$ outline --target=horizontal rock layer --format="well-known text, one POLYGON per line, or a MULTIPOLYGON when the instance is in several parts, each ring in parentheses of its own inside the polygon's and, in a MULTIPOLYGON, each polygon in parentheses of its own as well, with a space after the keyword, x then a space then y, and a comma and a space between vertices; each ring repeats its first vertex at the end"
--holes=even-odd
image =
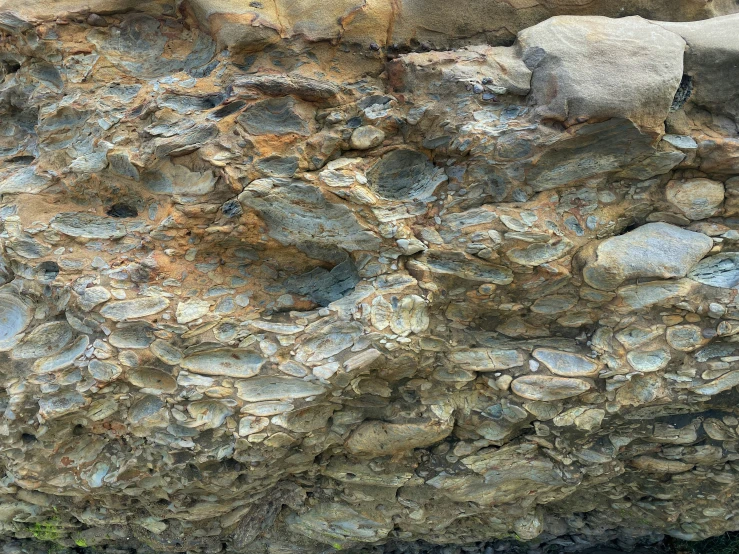
POLYGON ((739 277, 739 18, 734 2, 572 2, 520 0, 451 3, 414 1, 264 2, 55 2, 0 0, 0 110, 0 463, 0 531, 12 552, 93 547, 154 552, 320 553, 335 549, 374 552, 419 539, 436 545, 527 542, 526 548, 575 551, 612 541, 625 549, 666 535, 691 541, 739 529, 737 500, 739 277))

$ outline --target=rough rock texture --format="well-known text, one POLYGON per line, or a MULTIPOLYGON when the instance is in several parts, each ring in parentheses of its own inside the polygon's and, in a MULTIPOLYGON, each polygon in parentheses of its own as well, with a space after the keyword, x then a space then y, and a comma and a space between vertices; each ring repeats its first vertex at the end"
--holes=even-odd
POLYGON ((402 551, 410 543, 472 545, 465 551, 490 553, 524 540, 526 548, 572 552, 610 542, 626 549, 664 536, 695 540, 739 529, 739 341, 739 13, 734 1, 392 0, 255 1, 197 0, 182 2, 0 0, 0 492, 0 532, 5 553, 93 547, 107 551, 297 553, 402 551))

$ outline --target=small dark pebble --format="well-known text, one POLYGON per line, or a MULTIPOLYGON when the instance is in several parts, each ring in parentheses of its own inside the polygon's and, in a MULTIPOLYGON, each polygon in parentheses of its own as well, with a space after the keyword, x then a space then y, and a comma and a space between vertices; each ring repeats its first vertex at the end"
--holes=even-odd
POLYGON ((354 118, 349 119, 346 124, 348 128, 352 129, 360 127, 362 124, 362 118, 360 117, 352 117, 354 118))
POLYGON ((227 217, 231 218, 242 214, 243 212, 241 205, 237 199, 231 199, 223 204, 222 209, 222 213, 227 217))
POLYGON ((100 27, 104 27, 108 26, 107 20, 103 17, 97 14, 91 13, 87 19, 87 23, 92 26, 100 27))

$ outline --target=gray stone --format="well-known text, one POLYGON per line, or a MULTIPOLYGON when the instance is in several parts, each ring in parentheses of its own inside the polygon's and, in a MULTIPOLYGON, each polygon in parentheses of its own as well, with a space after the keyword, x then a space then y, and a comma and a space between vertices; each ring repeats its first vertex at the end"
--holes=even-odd
POLYGON ((397 149, 383 156, 367 173, 367 178, 373 190, 382 197, 391 200, 407 201, 428 199, 442 182, 446 181, 447 177, 442 170, 434 166, 424 154, 413 150, 405 149, 397 149))
POLYGON ((735 118, 739 117, 739 77, 735 71, 726 71, 727 67, 735 68, 739 60, 739 43, 736 36, 736 29, 739 22, 739 13, 711 20, 689 23, 655 23, 663 28, 682 37, 687 44, 684 62, 685 67, 684 72, 693 78, 693 101, 719 114, 725 113, 735 118))
POLYGON ((171 375, 159 370, 144 368, 138 368, 127 372, 127 378, 128 382, 135 386, 154 394, 161 393, 173 393, 177 388, 177 382, 171 375))
POLYGON ((180 361, 180 365, 186 370, 205 375, 220 375, 238 378, 247 378, 258 374, 259 370, 266 360, 258 354, 247 350, 227 348, 223 348, 188 355, 180 361))
POLYGON ((588 382, 578 379, 569 378, 531 375, 516 378, 511 384, 511 388, 514 393, 529 400, 540 401, 548 401, 559 400, 578 396, 589 390, 591 386, 588 382))
POLYGON ((567 239, 563 238, 560 240, 547 244, 532 244, 523 248, 514 248, 506 252, 507 257, 512 261, 518 264, 526 266, 536 266, 551 262, 561 258, 568 254, 572 250, 574 245, 567 239))
POLYGON ((526 175, 526 181, 537 191, 572 185, 617 171, 636 160, 650 155, 654 152, 651 137, 637 128, 634 123, 624 119, 613 118, 601 123, 593 123, 575 127, 562 134, 554 144, 546 149, 526 175))
POLYGON ((350 144, 353 149, 364 150, 379 146, 385 140, 385 133, 381 130, 373 126, 370 125, 359 127, 352 132, 350 144))
POLYGON ((728 288, 735 288, 739 283, 739 253, 727 252, 713 255, 703 259, 696 265, 688 275, 689 278, 695 281, 715 287, 728 288))
POLYGON ((92 239, 109 239, 120 238, 126 235, 127 231, 124 224, 113 218, 99 216, 87 213, 73 212, 61 213, 53 217, 49 225, 60 232, 70 236, 92 239))
POLYGON ((670 181, 666 186, 666 199, 687 217, 692 220, 706 219, 716 214, 724 200, 724 187, 722 183, 705 179, 690 179, 679 181, 670 181))
POLYGON ((416 270, 430 272, 443 275, 452 275, 463 279, 504 285, 512 282, 513 276, 511 270, 503 266, 485 263, 472 257, 436 250, 429 250, 409 263, 409 268, 416 270))
POLYGON ((309 125, 295 111, 295 100, 289 97, 275 98, 260 101, 248 107, 236 120, 252 135, 285 135, 290 134, 309 135, 309 125))
POLYGON ((545 365, 554 374, 566 377, 592 377, 597 375, 601 366, 597 361, 578 354, 550 349, 540 348, 532 351, 532 356, 545 365))
POLYGON ((352 454, 359 457, 375 457, 408 452, 416 448, 426 447, 440 441, 448 436, 453 428, 453 421, 428 421, 417 423, 398 424, 376 421, 370 421, 362 424, 352 433, 346 444, 347 450, 352 454))
POLYGON ((110 334, 109 339, 110 344, 118 348, 133 349, 140 349, 149 347, 155 339, 154 333, 155 329, 151 324, 143 321, 138 322, 124 323, 119 323, 116 329, 110 334))
POLYGON ((248 189, 238 197, 243 206, 257 210, 268 225, 268 233, 284 245, 299 245, 303 243, 314 243, 339 247, 347 251, 364 250, 376 250, 381 240, 375 234, 361 226, 350 209, 343 205, 328 202, 320 190, 314 187, 291 181, 274 188, 267 195, 261 195, 248 189))
POLYGON ((696 325, 676 325, 667 329, 666 336, 666 340, 671 347, 677 350, 685 352, 695 350, 709 341, 703 335, 700 327, 696 325))
POLYGON ((648 223, 628 233, 608 239, 599 244, 595 251, 595 255, 587 262, 583 270, 584 279, 589 285, 602 290, 613 290, 625 280, 639 278, 661 278, 684 277, 710 249, 713 243, 706 235, 689 231, 664 223, 648 223))
POLYGON ((665 368, 671 360, 671 356, 668 350, 664 349, 658 349, 649 351, 631 351, 626 355, 627 360, 632 367, 638 371, 646 373, 658 371, 665 368))
POLYGON ((166 298, 152 296, 154 297, 142 297, 130 300, 113 301, 105 305, 100 312, 104 317, 117 321, 123 321, 145 317, 159 313, 169 306, 169 302, 166 298))
POLYGON ((40 325, 31 332, 27 334, 19 344, 12 349, 11 356, 16 359, 34 359, 55 354, 61 350, 69 343, 73 336, 74 332, 70 325, 64 321, 55 321, 40 325))
POLYGON ((532 95, 542 116, 571 124, 583 120, 600 120, 625 117, 646 128, 659 128, 665 120, 683 74, 682 66, 685 43, 677 34, 666 31, 638 17, 611 19, 596 17, 582 18, 560 15, 520 32, 518 40, 524 59, 533 72, 531 84, 532 95))
POLYGON ((321 385, 317 383, 304 381, 299 379, 284 377, 268 377, 256 377, 246 381, 236 381, 237 393, 240 399, 250 402, 257 402, 275 400, 287 400, 304 398, 318 395, 325 392, 325 388, 321 385))

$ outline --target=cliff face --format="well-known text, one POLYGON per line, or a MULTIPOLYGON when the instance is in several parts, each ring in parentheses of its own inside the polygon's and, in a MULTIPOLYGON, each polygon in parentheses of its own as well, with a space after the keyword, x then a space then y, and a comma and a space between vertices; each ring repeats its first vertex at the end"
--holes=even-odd
POLYGON ((612 541, 625 548, 666 535, 695 540, 739 529, 739 394, 739 126, 739 16, 736 2, 523 0, 490 1, 348 0, 315 2, 195 0, 187 3, 0 1, 0 282, 0 528, 7 553, 78 547, 164 552, 320 553, 337 549, 382 551, 386 543, 466 544, 513 540, 569 552, 612 541))

